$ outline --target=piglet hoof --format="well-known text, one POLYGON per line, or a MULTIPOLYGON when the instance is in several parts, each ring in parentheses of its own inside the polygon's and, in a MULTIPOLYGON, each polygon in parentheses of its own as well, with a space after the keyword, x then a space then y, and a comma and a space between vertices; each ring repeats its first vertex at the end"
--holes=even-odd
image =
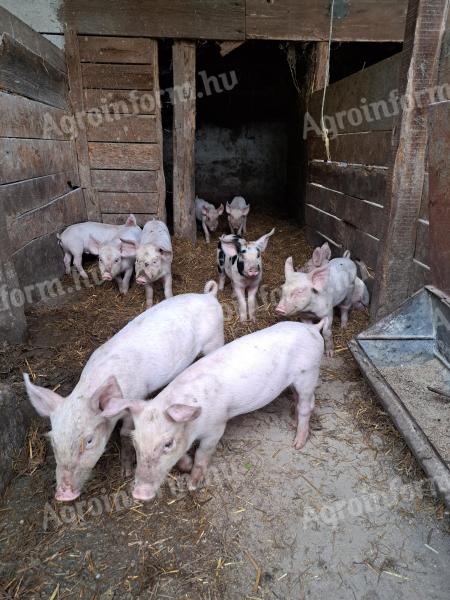
POLYGON ((80 276, 84 279, 88 279, 88 275, 85 271, 81 271, 80 274, 80 276))
POLYGON ((122 295, 126 295, 128 292, 128 288, 126 289, 122 288, 121 290, 120 288, 120 292, 122 295))
POLYGON ((152 307, 153 306, 153 302, 147 302, 146 304, 146 308, 148 309, 152 307))
POLYGON ((333 358, 334 354, 334 349, 328 349, 330 350, 326 350, 325 355, 329 358, 333 358))
POLYGON ((298 450, 302 449, 304 447, 309 436, 309 435, 308 431, 306 434, 297 435, 294 441, 294 448, 298 450))

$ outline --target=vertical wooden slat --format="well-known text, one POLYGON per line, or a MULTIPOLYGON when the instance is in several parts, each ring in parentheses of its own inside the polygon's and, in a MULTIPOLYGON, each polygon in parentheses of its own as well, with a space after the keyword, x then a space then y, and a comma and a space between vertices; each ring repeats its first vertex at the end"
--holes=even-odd
POLYGON ((324 88, 327 82, 327 74, 328 52, 328 42, 318 42, 315 44, 314 61, 314 78, 312 90, 312 94, 316 91, 324 88))
POLYGON ((195 241, 196 237, 196 228, 194 207, 195 189, 195 147, 196 93, 195 76, 196 54, 196 43, 189 41, 175 41, 173 47, 174 107, 173 148, 173 199, 174 233, 180 236, 195 241))
POLYGON ((163 164, 163 138, 161 112, 160 98, 159 75, 158 46, 157 40, 152 40, 153 48, 153 69, 154 95, 156 106, 155 110, 157 142, 159 149, 160 165, 161 165, 156 177, 158 197, 158 205, 157 214, 159 219, 166 221, 166 188, 163 164))
MULTIPOLYGON (((78 114, 77 122, 84 123, 82 115, 83 109, 83 91, 81 66, 77 34, 72 30, 65 30, 65 48, 69 86, 69 99, 73 113, 77 116, 78 114)), ((100 221, 100 212, 96 193, 92 185, 88 149, 88 145, 86 131, 85 127, 78 124, 75 136, 75 143, 78 160, 78 166, 81 186, 83 189, 86 206, 87 216, 89 220, 100 221)))
POLYGON ((448 10, 448 2, 444 0, 409 0, 401 69, 399 90, 401 95, 406 95, 409 101, 403 103, 392 138, 391 159, 387 187, 386 206, 387 214, 382 239, 382 249, 378 260, 376 281, 371 312, 372 318, 376 319, 390 312, 408 296, 409 283, 412 273, 417 224, 420 209, 425 169, 425 155, 427 140, 426 106, 419 106, 414 100, 420 92, 434 86, 437 81, 437 69, 442 37, 448 10))

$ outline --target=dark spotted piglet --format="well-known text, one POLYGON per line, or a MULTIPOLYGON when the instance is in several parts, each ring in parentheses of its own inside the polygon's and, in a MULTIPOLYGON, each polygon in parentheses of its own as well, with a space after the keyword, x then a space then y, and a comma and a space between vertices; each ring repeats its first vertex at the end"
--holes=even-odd
POLYGON ((237 235, 225 235, 220 238, 217 253, 217 265, 219 273, 219 289, 223 291, 226 275, 231 280, 234 292, 238 301, 240 321, 247 321, 247 297, 248 299, 248 316, 251 321, 256 321, 256 296, 262 277, 262 260, 261 253, 265 251, 269 239, 276 230, 272 230, 254 242, 248 242, 243 238, 237 235))

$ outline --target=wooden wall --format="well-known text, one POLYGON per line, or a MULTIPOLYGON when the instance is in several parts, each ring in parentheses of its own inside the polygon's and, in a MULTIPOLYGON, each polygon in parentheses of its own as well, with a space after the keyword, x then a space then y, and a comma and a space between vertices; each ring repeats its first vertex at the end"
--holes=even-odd
POLYGON ((86 216, 83 193, 79 186, 79 180, 74 142, 58 126, 62 117, 69 117, 67 94, 67 77, 63 53, 47 40, 4 10, 0 9, 1 36, 0 41, 0 155, 3 159, 0 174, 0 210, 4 211, 13 260, 21 287, 58 276, 64 272, 61 252, 54 234, 69 224, 85 220, 86 216))
MULTIPOLYGON (((322 137, 312 130, 308 134, 308 180, 306 197, 305 218, 309 238, 314 244, 328 239, 337 254, 341 254, 346 249, 350 249, 353 257, 362 259, 373 270, 376 266, 385 215, 384 207, 391 140, 395 119, 395 105, 390 94, 398 90, 400 62, 400 53, 333 84, 327 88, 324 114, 335 119, 328 122, 330 130, 336 127, 330 134, 330 155, 331 161, 327 161, 326 149, 322 137)), ((428 243, 428 188, 426 180, 423 192, 422 208, 418 221, 416 247, 414 262, 414 279, 411 283, 411 292, 428 281, 429 274, 428 243)), ((321 106, 323 90, 319 90, 311 97, 309 112, 315 123, 320 124, 321 106)))
POLYGON ((78 128, 77 145, 81 182, 86 194, 89 218, 109 223, 122 223, 130 211, 135 214, 140 225, 154 215, 165 220, 165 188, 162 155, 162 131, 159 101, 157 41, 147 38, 92 36, 77 35, 73 32, 67 32, 65 45, 68 64, 72 108, 75 113, 84 114, 82 120, 83 126, 78 128))

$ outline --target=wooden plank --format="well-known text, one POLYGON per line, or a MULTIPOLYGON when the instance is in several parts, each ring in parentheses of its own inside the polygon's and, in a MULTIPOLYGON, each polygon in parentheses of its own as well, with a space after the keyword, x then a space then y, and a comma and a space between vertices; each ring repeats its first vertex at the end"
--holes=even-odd
POLYGON ((7 138, 2 138, 0 142, 0 155, 2 159, 2 167, 0 171, 0 184, 13 182, 59 172, 72 170, 76 164, 76 159, 73 142, 69 141, 7 138))
POLYGON ((153 192, 130 193, 118 192, 99 192, 98 196, 102 213, 141 213, 156 214, 158 210, 158 194, 153 192))
POLYGON ((164 162, 163 155, 163 134, 162 127, 161 106, 160 99, 161 97, 159 85, 159 74, 158 43, 156 40, 152 40, 153 46, 153 56, 154 54, 153 66, 154 92, 155 98, 159 100, 155 113, 156 117, 156 128, 158 139, 158 144, 160 167, 157 173, 156 181, 159 198, 158 199, 158 208, 157 215, 159 219, 165 222, 167 217, 166 210, 166 188, 164 170, 163 166, 164 162))
POLYGON ((115 90, 103 89, 99 90, 93 89, 85 89, 83 92, 83 98, 84 110, 87 112, 96 112, 100 109, 102 112, 106 112, 117 114, 154 114, 159 102, 159 98, 155 99, 155 90, 151 91, 141 90, 115 90))
POLYGON ((124 4, 123 0, 66 0, 63 5, 62 18, 72 28, 82 34, 88 34, 114 36, 137 36, 181 38, 231 40, 245 40, 245 0, 235 0, 226 3, 221 0, 151 0, 128 0, 124 4))
POLYGON ((64 110, 67 106, 67 82, 64 74, 42 58, 15 40, 7 34, 3 34, 0 39, 0 89, 24 96, 64 110))
POLYGON ((152 41, 147 38, 137 38, 98 36, 79 36, 80 60, 83 62, 106 63, 150 64, 151 64, 153 55, 152 41))
MULTIPOLYGON (((408 295, 415 247, 417 220, 420 211, 425 169, 425 155, 427 140, 427 127, 424 108, 411 102, 403 104, 399 120, 394 132, 385 206, 387 211, 382 245, 377 267, 377 274, 371 306, 372 319, 378 319, 394 310, 408 295)), ((442 37, 448 13, 448 2, 444 0, 410 0, 409 4, 403 51, 399 92, 414 98, 418 91, 431 88, 437 83, 439 58, 442 37)))
POLYGON ((149 65, 134 65, 81 63, 83 88, 108 89, 115 89, 132 90, 136 89, 143 90, 150 90, 154 88, 153 72, 149 65))
MULTIPOLYGON (((400 110, 395 96, 391 96, 392 92, 398 89, 401 55, 400 53, 393 56, 332 84, 327 91, 324 112, 324 118, 325 124, 331 135, 369 131, 392 130, 394 119, 400 110)), ((308 108, 310 117, 313 121, 305 121, 312 135, 317 135, 312 127, 314 123, 320 128, 321 109, 323 92, 319 90, 311 98, 308 108)))
POLYGON ((70 129, 70 124, 67 120, 70 116, 68 112, 47 105, 27 98, 10 94, 4 92, 0 92, 0 137, 11 137, 66 140, 71 138, 70 129), (66 120, 61 122, 62 117, 66 120))
POLYGON ((421 263, 427 266, 430 266, 429 245, 429 227, 428 222, 419 219, 417 225, 414 258, 421 263))
POLYGON ((324 88, 329 81, 328 62, 328 52, 329 46, 328 42, 316 42, 314 49, 314 68, 312 88, 313 93, 324 88))
POLYGON ((383 209, 380 205, 363 200, 310 183, 307 187, 306 202, 324 211, 333 215, 364 232, 379 238, 383 227, 385 215, 383 209))
POLYGON ((87 137, 89 141, 126 142, 143 142, 156 143, 158 140, 156 129, 156 116, 121 115, 116 118, 110 117, 109 121, 105 119, 97 126, 87 120, 86 126, 87 130, 87 137))
MULTIPOLYGON (((71 106, 74 114, 82 114, 83 108, 83 99, 82 78, 79 51, 78 42, 78 37, 74 31, 68 29, 65 33, 65 48, 67 63, 68 78, 70 87, 70 93, 69 97, 71 106)), ((95 191, 92 185, 89 158, 87 136, 85 128, 78 128, 77 134, 75 138, 75 144, 81 183, 84 193, 85 200, 88 219, 94 221, 99 221, 100 217, 98 202, 95 191)))
MULTIPOLYGON (((372 132, 338 135, 337 137, 330 139, 330 150, 331 160, 337 162, 345 162, 353 164, 361 164, 368 165, 385 166, 389 160, 392 133, 388 131, 374 131, 372 132)), ((323 160, 327 159, 324 142, 321 138, 310 138, 308 141, 308 154, 310 160, 318 159, 323 160)))
POLYGON ((426 220, 429 220, 429 174, 427 171, 424 176, 424 181, 421 200, 421 205, 419 217, 426 220))
POLYGON ((413 261, 409 286, 409 295, 411 295, 426 285, 431 284, 431 270, 423 265, 414 260, 413 261))
POLYGON ((309 180, 313 182, 354 197, 380 204, 384 203, 387 173, 386 169, 379 167, 359 165, 352 165, 334 162, 312 161, 309 165, 309 180))
MULTIPOLYGON (((326 0, 278 0, 274 1, 260 0, 246 0, 246 39, 266 39, 312 41, 328 40, 330 21, 330 3, 326 0)), ((360 0, 356 3, 341 3, 341 13, 336 2, 333 28, 333 41, 402 41, 403 37, 407 1, 403 0, 360 0)))
POLYGON ((64 52, 30 27, 21 20, 4 8, 0 6, 0 33, 6 33, 40 57, 55 68, 63 72, 66 71, 64 52))
POLYGON ((118 170, 92 170, 92 184, 98 191, 113 192, 158 192, 157 179, 157 171, 140 171, 118 170))
POLYGON ((308 204, 305 206, 305 217, 307 228, 314 231, 324 239, 334 242, 338 249, 338 254, 341 254, 346 249, 350 250, 353 259, 362 259, 370 268, 375 268, 379 249, 379 241, 376 237, 372 236, 353 227, 341 220, 308 204))
MULTIPOLYGON (((63 254, 56 237, 56 233, 51 233, 33 240, 14 253, 12 257, 19 279, 20 285, 22 289, 29 285, 42 284, 44 293, 46 294, 44 282, 49 283, 55 278, 63 277, 64 271, 63 254)), ((43 299, 38 288, 33 300, 37 301, 43 299)))
POLYGON ((195 196, 195 135, 196 113, 196 42, 175 41, 173 47, 173 67, 174 87, 182 86, 185 91, 183 100, 175 99, 174 107, 173 142, 173 204, 174 230, 175 234, 195 242, 196 238, 196 228, 194 200, 195 196))
MULTIPOLYGON (((111 213, 104 213, 102 216, 102 222, 109 224, 123 224, 126 220, 128 214, 122 213, 117 214, 111 213)), ((143 227, 147 221, 151 220, 159 216, 155 213, 142 213, 144 214, 136 213, 132 213, 135 215, 137 223, 140 227, 143 227)))
POLYGON ((13 220, 9 223, 8 230, 13 253, 17 251, 34 239, 50 233, 58 231, 73 223, 81 222, 86 220, 86 211, 84 201, 83 193, 81 188, 77 188, 60 197, 53 200, 45 205, 25 213, 18 218, 13 220))
POLYGON ((450 245, 449 241, 450 223, 450 205, 449 200, 450 178, 450 171, 448 162, 450 154, 450 102, 443 102, 430 107, 429 166, 429 186, 430 208, 429 212, 430 232, 430 256, 431 278, 432 283, 448 295, 450 295, 450 245))
POLYGON ((92 169, 115 169, 146 170, 158 170, 161 166, 160 159, 159 144, 153 144, 115 143, 97 142, 88 142, 88 146, 91 166, 92 169))
POLYGON ((0 210, 5 213, 8 219, 15 218, 28 211, 32 210, 49 202, 54 199, 67 193, 79 185, 79 178, 77 169, 73 166, 73 170, 71 170, 8 184, 0 186, 0 210))

